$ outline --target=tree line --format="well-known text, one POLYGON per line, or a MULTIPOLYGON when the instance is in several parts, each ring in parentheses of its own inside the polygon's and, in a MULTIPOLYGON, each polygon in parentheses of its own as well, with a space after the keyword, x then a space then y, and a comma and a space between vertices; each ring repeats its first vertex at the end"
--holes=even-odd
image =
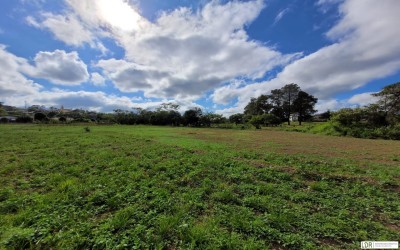
POLYGON ((116 109, 111 113, 104 113, 79 109, 69 110, 67 111, 53 107, 47 108, 45 106, 33 105, 24 110, 9 106, 5 106, 0 103, 0 110, 3 117, 0 120, 0 122, 5 123, 10 122, 6 116, 11 115, 17 117, 15 122, 24 123, 30 123, 34 122, 47 123, 80 123, 93 122, 109 124, 137 125, 141 124, 146 125, 192 126, 193 127, 209 127, 212 125, 228 123, 228 119, 219 114, 205 112, 201 109, 197 107, 190 108, 182 113, 178 111, 180 106, 173 103, 164 103, 153 110, 138 108, 134 108, 130 110, 116 109))
MULTIPOLYGON (((315 107, 318 99, 301 89, 297 84, 291 83, 262 95, 250 99, 249 103, 245 107, 243 113, 232 114, 228 119, 219 114, 205 112, 197 107, 191 108, 183 112, 179 112, 179 105, 172 103, 164 103, 152 110, 137 108, 129 110, 116 109, 111 113, 103 113, 78 109, 71 110, 67 112, 53 107, 47 108, 43 106, 34 105, 24 110, 4 105, 0 101, 0 122, 8 122, 6 115, 13 115, 17 117, 16 122, 28 123, 32 121, 50 123, 86 122, 113 123, 131 125, 137 124, 152 125, 187 126, 197 127, 246 128, 251 125, 259 129, 263 126, 277 126, 285 122, 289 125, 296 120, 300 125, 305 121, 312 121, 316 112, 315 107), (29 113, 35 115, 27 115, 29 113)), ((328 111, 318 116, 323 121, 330 120, 327 127, 342 135, 348 135, 356 137, 371 138, 400 139, 400 81, 383 88, 380 92, 373 94, 379 101, 364 107, 346 108, 333 112, 328 111)))
POLYGON ((205 112, 201 109, 197 107, 191 108, 183 112, 179 112, 179 105, 172 103, 164 103, 155 109, 151 110, 139 108, 134 108, 130 110, 117 109, 110 113, 102 113, 80 109, 68 110, 68 112, 54 107, 47 108, 39 105, 35 105, 28 107, 25 111, 34 115, 27 115, 20 111, 16 122, 28 123, 33 121, 46 123, 85 122, 114 123, 130 125, 138 124, 149 125, 161 125, 203 127, 220 126, 226 128, 230 128, 229 124, 242 125, 251 124, 257 128, 261 128, 261 126, 278 125, 285 121, 290 125, 291 115, 296 114, 300 125, 302 121, 310 119, 312 114, 315 113, 314 106, 318 99, 301 90, 297 84, 289 84, 279 89, 272 90, 270 94, 252 98, 245 108, 243 114, 235 114, 227 118, 219 114, 205 112))

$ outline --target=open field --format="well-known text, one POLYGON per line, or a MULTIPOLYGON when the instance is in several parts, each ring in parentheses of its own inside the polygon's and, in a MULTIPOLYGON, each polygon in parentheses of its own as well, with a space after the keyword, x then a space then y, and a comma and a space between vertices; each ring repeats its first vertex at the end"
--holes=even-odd
POLYGON ((400 240, 400 141, 368 140, 269 130, 258 131, 134 126, 91 126, 87 133, 82 126, 0 125, 0 248, 65 249, 141 249, 145 248, 174 249, 358 249, 362 240, 400 240))

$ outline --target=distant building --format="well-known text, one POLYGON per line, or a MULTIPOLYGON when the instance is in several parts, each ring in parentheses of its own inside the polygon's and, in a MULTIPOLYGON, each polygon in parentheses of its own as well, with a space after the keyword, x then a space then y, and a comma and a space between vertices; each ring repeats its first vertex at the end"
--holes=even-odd
POLYGON ((6 119, 10 122, 16 122, 17 117, 13 116, 0 116, 0 121, 2 119, 6 119))
POLYGON ((289 119, 291 122, 294 122, 299 120, 299 114, 297 113, 292 113, 294 114, 290 114, 289 119))
POLYGON ((72 109, 65 109, 63 105, 62 105, 60 110, 60 114, 65 114, 69 113, 73 111, 72 109))

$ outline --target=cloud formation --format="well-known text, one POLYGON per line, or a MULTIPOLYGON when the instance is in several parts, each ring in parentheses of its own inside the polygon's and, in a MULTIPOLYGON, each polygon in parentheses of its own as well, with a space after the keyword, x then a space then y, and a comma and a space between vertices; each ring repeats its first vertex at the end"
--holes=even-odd
POLYGON ((125 58, 118 60, 123 67, 118 68, 112 67, 117 59, 102 60, 98 62, 97 66, 102 68, 109 78, 121 92, 129 92, 144 91, 145 96, 161 98, 188 98, 195 99, 201 97, 205 92, 237 77, 246 77, 254 80, 263 77, 265 73, 277 66, 283 66, 299 56, 299 54, 285 55, 259 42, 249 39, 245 27, 255 20, 264 6, 264 0, 256 0, 243 2, 233 1, 222 4, 218 1, 212 1, 196 12, 188 8, 181 8, 168 12, 162 12, 154 22, 150 22, 140 15, 134 6, 123 0, 113 0, 113 5, 117 9, 108 8, 109 2, 105 0, 93 2, 89 0, 65 0, 69 8, 62 14, 57 14, 48 13, 42 14, 42 20, 38 21, 32 17, 28 19, 33 26, 47 28, 59 39, 70 45, 78 45, 95 42, 97 37, 111 37, 125 50, 125 58), (76 33, 75 37, 71 39, 71 33, 76 33))
POLYGON ((0 98, 12 97, 16 95, 27 95, 35 93, 43 87, 33 81, 26 78, 22 73, 23 69, 27 64, 26 59, 18 57, 11 53, 6 50, 6 46, 0 44, 0 98))
POLYGON ((69 53, 62 50, 56 50, 52 52, 47 52, 41 51, 37 53, 34 59, 34 66, 30 65, 26 65, 25 69, 25 73, 26 73, 33 77, 46 79, 55 84, 64 85, 78 85, 83 82, 87 81, 89 77, 86 64, 80 59, 78 53, 74 51, 69 53))
MULTIPOLYGON (((333 43, 288 65, 279 73, 275 79, 238 88, 225 86, 223 91, 216 89, 214 95, 214 101, 224 100, 225 103, 234 98, 239 97, 236 107, 239 111, 251 96, 257 96, 261 89, 267 92, 278 83, 282 85, 293 82, 297 83, 305 90, 322 99, 328 100, 338 93, 355 89, 368 83, 369 81, 387 76, 397 72, 400 68, 400 37, 397 32, 400 16, 396 14, 400 6, 400 1, 394 0, 381 1, 367 0, 362 1, 354 0, 347 0, 340 4, 341 19, 336 25, 332 27, 326 35, 333 43)), ((330 1, 319 1, 323 4, 330 1)))
MULTIPOLYGON (((132 98, 122 99, 118 96, 104 97, 105 93, 81 91, 75 94, 67 90, 43 90, 42 86, 27 78, 45 79, 52 83, 67 87, 89 82, 92 88, 104 86, 106 81, 113 84, 115 88, 124 93, 139 93, 146 98, 154 98, 166 100, 181 100, 188 106, 213 91, 207 100, 212 100, 220 113, 230 113, 241 112, 250 99, 292 82, 299 84, 303 89, 319 98, 318 108, 322 109, 369 103, 368 93, 356 95, 347 100, 339 101, 333 99, 336 94, 356 89, 375 79, 388 76, 400 70, 400 38, 397 31, 400 18, 396 11, 400 8, 400 2, 396 0, 375 1, 371 0, 320 0, 314 5, 323 12, 325 8, 339 8, 340 19, 325 35, 331 44, 305 56, 301 53, 283 54, 275 48, 251 39, 246 30, 266 5, 264 0, 234 1, 222 1, 212 0, 197 10, 184 7, 162 12, 152 22, 141 15, 134 1, 118 0, 103 0, 64 0, 64 9, 51 12, 47 11, 32 13, 25 19, 30 26, 50 32, 54 38, 65 43, 67 47, 63 50, 41 51, 30 61, 7 52, 4 46, 0 48, 0 92, 0 96, 23 96, 34 101, 61 103, 67 99, 56 99, 57 95, 67 97, 91 107, 99 108, 96 98, 107 104, 117 100, 128 108, 137 103, 132 98), (98 50, 90 65, 95 72, 88 72, 87 66, 75 50, 84 49, 88 46, 98 50), (104 44, 111 46, 112 42, 123 49, 123 55, 113 59, 104 44), (266 73, 282 69, 273 79, 263 80, 266 73), (43 93, 49 100, 37 97, 43 93)), ((282 8, 275 18, 276 23, 288 12, 289 8, 282 8)), ((27 3, 33 0, 23 0, 27 3)))
POLYGON ((200 11, 193 13, 191 9, 182 8, 169 12, 163 12, 156 21, 145 28, 135 32, 122 34, 118 39, 126 52, 125 60, 146 66, 146 83, 150 87, 145 92, 145 96, 156 97, 199 97, 206 91, 214 88, 223 83, 238 77, 246 77, 254 80, 263 77, 266 72, 277 66, 285 65, 298 55, 285 55, 256 41, 250 40, 245 30, 246 25, 250 24, 259 14, 264 6, 263 1, 235 2, 229 2, 223 5, 216 1, 209 2, 200 11))
POLYGON ((106 79, 100 74, 96 72, 92 73, 91 72, 90 81, 90 82, 94 84, 96 86, 105 86, 105 81, 106 79))

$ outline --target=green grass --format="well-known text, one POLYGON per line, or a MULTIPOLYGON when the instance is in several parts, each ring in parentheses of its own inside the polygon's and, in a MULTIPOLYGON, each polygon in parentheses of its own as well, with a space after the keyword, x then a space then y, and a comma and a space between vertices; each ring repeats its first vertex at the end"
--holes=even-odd
POLYGON ((249 146, 245 138, 260 137, 259 131, 228 130, 133 126, 80 126, 0 125, 0 249, 149 249, 358 249, 361 240, 400 240, 400 205, 399 186, 400 174, 399 165, 392 164, 400 156, 392 155, 389 163, 355 161, 352 157, 324 160, 317 160, 315 156, 300 154, 287 154, 279 151, 279 143, 268 143, 267 139, 258 147, 249 146), (228 139, 215 138, 225 132, 228 139))

